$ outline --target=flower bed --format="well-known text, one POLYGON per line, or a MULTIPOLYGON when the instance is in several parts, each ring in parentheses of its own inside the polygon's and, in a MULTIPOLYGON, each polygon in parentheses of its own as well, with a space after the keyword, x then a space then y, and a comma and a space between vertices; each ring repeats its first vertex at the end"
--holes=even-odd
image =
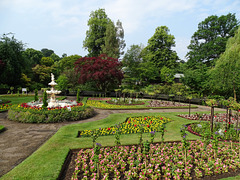
POLYGON ((107 101, 108 104, 121 105, 125 105, 129 106, 136 105, 143 105, 146 103, 139 101, 141 102, 135 101, 137 102, 133 101, 128 102, 130 103, 126 102, 121 102, 107 101))
POLYGON ((188 106, 188 105, 177 103, 169 101, 162 101, 155 100, 151 101, 148 101, 149 105, 146 106, 149 107, 177 107, 184 106, 188 106))
MULTIPOLYGON (((103 103, 100 101, 88 100, 87 103, 88 106, 99 108, 106 109, 129 109, 129 106, 124 105, 120 105, 110 104, 103 103)), ((131 108, 139 108, 136 106, 131 106, 131 108)))
POLYGON ((88 130, 82 131, 80 132, 80 136, 84 136, 86 137, 91 136, 93 131, 98 131, 99 135, 103 136, 106 135, 112 135, 117 131, 121 132, 120 133, 120 134, 124 134, 139 133, 141 130, 142 127, 145 133, 147 132, 158 131, 162 124, 164 124, 170 122, 171 120, 167 118, 160 116, 141 116, 139 117, 130 117, 124 122, 115 126, 104 128, 97 129, 93 130, 88 130))
POLYGON ((10 107, 11 109, 12 104, 0 104, 0 112, 3 112, 9 110, 10 107))
POLYGON ((91 97, 87 99, 89 100, 102 101, 110 101, 112 99, 110 98, 95 98, 97 97, 93 98, 91 97))
MULTIPOLYGON (((186 114, 182 114, 177 116, 181 117, 191 120, 197 120, 206 121, 210 121, 211 117, 211 115, 209 114, 203 114, 197 113, 195 114, 191 114, 190 116, 186 114)), ((214 116, 214 121, 217 122, 228 122, 228 118, 226 113, 216 113, 214 116)), ((231 118, 231 122, 235 123, 236 121, 236 120, 235 116, 232 116, 231 118)))
POLYGON ((149 152, 147 154, 143 147, 134 145, 130 146, 108 147, 101 147, 97 156, 97 160, 98 164, 94 163, 96 162, 94 149, 82 149, 79 151, 75 160, 75 168, 72 176, 72 180, 83 179, 98 179, 98 171, 99 173, 99 179, 172 179, 176 179, 180 180, 185 179, 209 179, 214 176, 215 179, 226 177, 230 175, 239 172, 240 168, 239 151, 239 145, 235 145, 231 146, 220 142, 219 145, 216 158, 214 158, 214 151, 213 146, 211 143, 204 147, 204 143, 200 141, 190 141, 190 147, 187 152, 187 158, 186 165, 184 159, 183 144, 174 142, 175 143, 151 144, 149 152))
POLYGON ((75 121, 83 119, 85 119, 94 115, 94 111, 92 108, 85 106, 81 103, 75 106, 63 107, 49 108, 45 109, 36 107, 32 107, 24 103, 20 105, 14 105, 9 109, 8 116, 9 119, 15 121, 29 123, 51 123, 56 122, 71 121, 75 121))

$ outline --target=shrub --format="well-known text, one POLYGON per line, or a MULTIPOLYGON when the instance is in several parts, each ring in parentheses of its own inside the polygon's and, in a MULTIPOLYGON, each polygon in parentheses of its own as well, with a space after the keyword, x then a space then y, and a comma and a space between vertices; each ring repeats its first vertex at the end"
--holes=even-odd
POLYGON ((75 121, 88 118, 94 115, 94 111, 91 107, 83 106, 75 106, 71 107, 71 111, 66 108, 61 108, 49 109, 51 108, 45 109, 40 108, 38 109, 30 108, 23 106, 18 105, 14 105, 10 110, 9 108, 8 117, 9 119, 15 121, 27 123, 51 123, 67 121, 75 121))

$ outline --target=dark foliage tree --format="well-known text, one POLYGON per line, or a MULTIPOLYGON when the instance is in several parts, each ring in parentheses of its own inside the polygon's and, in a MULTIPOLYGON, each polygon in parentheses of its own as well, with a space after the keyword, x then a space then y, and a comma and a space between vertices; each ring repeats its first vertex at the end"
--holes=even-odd
POLYGON ((75 64, 75 69, 76 71, 79 75, 79 82, 80 84, 84 84, 88 82, 94 82, 97 88, 102 91, 106 91, 111 89, 120 84, 123 77, 123 74, 121 70, 121 63, 116 59, 109 57, 105 55, 101 55, 97 57, 84 57, 79 59, 75 64))
POLYGON ((42 52, 44 57, 50 57, 53 53, 54 55, 54 51, 50 49, 44 48, 40 50, 42 51, 40 52, 42 52))
POLYGON ((186 56, 188 60, 187 64, 188 64, 189 67, 193 67, 198 63, 204 63, 209 67, 210 67, 214 66, 215 62, 216 59, 219 58, 220 54, 224 52, 225 51, 226 43, 228 38, 234 36, 234 34, 239 24, 239 23, 234 14, 228 13, 230 14, 220 16, 220 17, 213 15, 206 18, 205 20, 198 24, 198 30, 193 34, 190 45, 188 47, 189 51, 186 56))
POLYGON ((0 58, 1 62, 0 69, 1 67, 0 80, 0 84, 5 84, 9 86, 15 86, 19 85, 21 81, 22 72, 26 64, 22 55, 22 53, 24 50, 24 44, 20 41, 16 40, 14 36, 10 37, 9 36, 13 34, 4 34, 0 39, 0 58))

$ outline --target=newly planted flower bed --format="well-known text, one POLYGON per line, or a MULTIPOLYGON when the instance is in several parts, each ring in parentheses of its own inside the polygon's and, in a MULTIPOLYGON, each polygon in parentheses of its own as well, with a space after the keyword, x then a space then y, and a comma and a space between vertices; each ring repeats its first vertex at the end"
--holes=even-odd
POLYGON ((143 146, 134 146, 136 145, 129 146, 109 147, 101 147, 97 154, 94 149, 82 149, 79 151, 75 160, 75 169, 71 180, 84 179, 159 179, 189 179, 208 178, 214 176, 216 179, 229 176, 235 172, 239 172, 240 162, 239 145, 235 145, 231 146, 220 142, 216 152, 214 149, 212 143, 210 143, 206 146, 202 141, 190 141, 190 147, 187 152, 187 161, 184 160, 185 156, 183 150, 183 144, 174 142, 171 143, 151 144, 149 149, 143 146), (214 153, 218 154, 215 157, 214 153))
POLYGON ((118 130, 120 133, 121 134, 125 134, 138 133, 142 130, 140 129, 143 128, 143 132, 149 132, 156 131, 154 132, 160 131, 160 127, 164 124, 165 124, 171 121, 170 119, 162 116, 141 116, 139 117, 130 117, 124 122, 115 126, 104 128, 97 129, 93 130, 85 130, 80 132, 80 136, 86 137, 91 136, 93 132, 95 132, 102 136, 107 135, 112 135, 116 133, 118 130))

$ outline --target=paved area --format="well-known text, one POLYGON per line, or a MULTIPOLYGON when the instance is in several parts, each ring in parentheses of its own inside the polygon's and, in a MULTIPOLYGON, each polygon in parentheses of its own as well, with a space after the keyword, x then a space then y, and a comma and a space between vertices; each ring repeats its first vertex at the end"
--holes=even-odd
MULTIPOLYGON (((86 122, 95 121, 106 117, 111 114, 116 113, 129 113, 152 112, 187 112, 189 109, 172 109, 138 110, 102 110, 96 109, 96 116, 88 119, 79 121, 71 122, 56 123, 46 124, 27 124, 15 122, 11 121, 7 119, 7 112, 0 113, 0 124, 6 126, 7 130, 0 134, 0 177, 11 170, 29 156, 35 151, 45 142, 53 135, 57 132, 59 128, 68 124, 84 123, 86 122)), ((198 108, 191 111, 210 111, 210 107, 199 106, 198 108)), ((215 110, 221 110, 220 108, 215 110)))

